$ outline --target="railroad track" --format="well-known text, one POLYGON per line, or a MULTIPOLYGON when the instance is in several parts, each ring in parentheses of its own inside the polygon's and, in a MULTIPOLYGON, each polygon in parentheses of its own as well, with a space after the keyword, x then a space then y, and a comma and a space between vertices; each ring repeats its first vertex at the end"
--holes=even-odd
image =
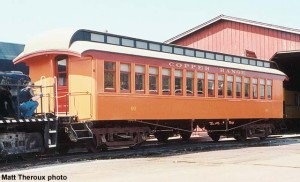
POLYGON ((45 166, 85 161, 94 160, 122 159, 129 158, 135 158, 155 156, 160 157, 168 156, 173 155, 186 154, 196 152, 218 150, 222 150, 240 148, 246 147, 269 146, 287 145, 300 142, 300 135, 275 135, 270 137, 263 141, 255 138, 246 140, 245 142, 238 142, 232 139, 224 139, 218 142, 207 141, 203 141, 201 137, 194 137, 188 142, 181 141, 179 138, 175 138, 171 139, 168 143, 160 143, 155 140, 147 141, 141 146, 135 149, 130 149, 126 148, 120 149, 111 149, 107 151, 99 153, 89 153, 84 149, 75 151, 66 155, 46 156, 40 156, 32 160, 26 161, 19 159, 9 159, 5 161, 1 161, 0 166, 0 172, 4 172, 34 168, 39 168, 45 166))

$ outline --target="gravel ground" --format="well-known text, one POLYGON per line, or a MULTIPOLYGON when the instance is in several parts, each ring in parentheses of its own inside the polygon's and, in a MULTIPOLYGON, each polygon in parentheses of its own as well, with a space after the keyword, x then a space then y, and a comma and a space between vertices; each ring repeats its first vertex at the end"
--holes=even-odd
POLYGON ((191 151, 187 153, 175 153, 171 155, 160 155, 125 159, 97 160, 92 160, 44 166, 23 170, 17 170, 1 173, 2 181, 8 181, 8 177, 15 177, 15 181, 85 181, 105 181, 113 182, 120 181, 141 181, 145 182, 162 181, 197 181, 236 181, 240 182, 255 181, 287 181, 291 182, 300 180, 300 147, 299 136, 289 136, 283 143, 270 146, 254 146, 211 151, 191 151), (41 179, 44 175, 45 179, 41 179), (26 175, 20 177, 19 175, 26 175))

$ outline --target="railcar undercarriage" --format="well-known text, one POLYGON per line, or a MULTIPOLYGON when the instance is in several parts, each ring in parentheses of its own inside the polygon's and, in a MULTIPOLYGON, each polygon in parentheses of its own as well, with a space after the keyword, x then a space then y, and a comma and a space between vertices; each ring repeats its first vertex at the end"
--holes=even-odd
POLYGON ((69 148, 79 146, 86 146, 90 152, 100 152, 109 148, 122 147, 135 147, 147 140, 150 136, 154 136, 159 142, 167 142, 168 138, 175 135, 180 135, 183 140, 188 141, 192 133, 197 126, 205 129, 213 141, 219 141, 221 136, 232 137, 239 141, 244 141, 249 137, 257 137, 263 140, 271 134, 275 132, 276 127, 274 125, 277 121, 263 119, 253 120, 200 120, 190 120, 144 121, 101 121, 79 122, 76 116, 62 116, 58 117, 52 116, 52 119, 48 118, 38 118, 30 120, 6 120, 6 123, 2 123, 1 127, 0 142, 0 156, 15 155, 25 156, 29 154, 43 153, 45 151, 55 151, 59 153, 67 153, 69 148))
POLYGON ((221 136, 232 137, 236 139, 238 141, 244 141, 249 137, 257 137, 263 140, 270 135, 275 133, 276 129, 275 125, 277 121, 265 119, 251 119, 253 120, 247 119, 249 120, 236 120, 214 121, 210 121, 206 123, 205 129, 207 130, 208 134, 212 139, 214 141, 219 141, 219 140, 221 136))

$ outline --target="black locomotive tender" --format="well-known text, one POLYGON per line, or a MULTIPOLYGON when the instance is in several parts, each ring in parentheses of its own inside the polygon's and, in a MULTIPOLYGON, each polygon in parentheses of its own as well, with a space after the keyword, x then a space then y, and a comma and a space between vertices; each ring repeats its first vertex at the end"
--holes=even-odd
MULTIPOLYGON (((55 148, 57 141, 57 120, 53 114, 49 113, 38 113, 31 119, 25 119, 20 116, 20 112, 18 108, 19 104, 19 99, 18 95, 20 90, 30 81, 29 77, 21 72, 13 71, 8 72, 0 72, 0 158, 10 155, 17 155, 21 154, 24 155, 29 154, 40 153, 47 149, 55 148)), ((35 89, 39 89, 38 85, 35 89)))

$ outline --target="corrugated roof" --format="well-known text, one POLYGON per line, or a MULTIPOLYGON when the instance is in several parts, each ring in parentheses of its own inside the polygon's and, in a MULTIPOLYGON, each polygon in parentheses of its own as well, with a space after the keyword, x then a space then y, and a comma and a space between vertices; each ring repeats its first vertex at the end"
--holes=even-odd
POLYGON ((178 35, 172 38, 165 41, 164 43, 173 43, 173 42, 186 36, 197 31, 214 23, 221 20, 225 20, 237 22, 255 26, 273 29, 276 30, 287 32, 298 34, 300 34, 300 30, 276 25, 259 22, 245 19, 234 17, 224 15, 220 15, 204 23, 197 26, 178 35))
POLYGON ((10 43, 0 42, 0 59, 5 60, 12 60, 18 56, 24 49, 24 45, 20 44, 10 43))

